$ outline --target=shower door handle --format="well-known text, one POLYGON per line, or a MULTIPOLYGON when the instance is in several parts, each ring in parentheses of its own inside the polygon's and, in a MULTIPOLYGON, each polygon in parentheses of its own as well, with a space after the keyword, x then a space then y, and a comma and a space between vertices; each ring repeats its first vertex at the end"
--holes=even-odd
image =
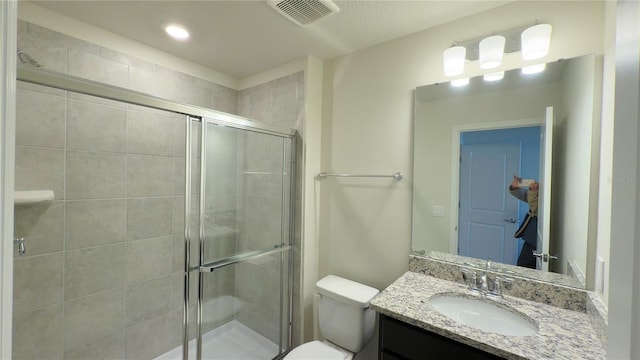
POLYGON ((512 223, 516 223, 516 220, 512 218, 508 219, 504 219, 505 222, 512 223))

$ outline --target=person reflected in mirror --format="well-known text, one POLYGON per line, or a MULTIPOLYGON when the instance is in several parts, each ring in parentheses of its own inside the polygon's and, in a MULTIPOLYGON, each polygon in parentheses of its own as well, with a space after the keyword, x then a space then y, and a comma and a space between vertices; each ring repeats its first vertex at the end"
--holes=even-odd
POLYGON ((517 261, 518 266, 526 267, 536 269, 536 260, 534 253, 537 249, 538 196, 539 184, 534 180, 523 179, 514 175, 511 183, 509 186, 509 192, 518 199, 528 204, 529 209, 524 219, 515 233, 513 238, 522 238, 524 243, 517 261))

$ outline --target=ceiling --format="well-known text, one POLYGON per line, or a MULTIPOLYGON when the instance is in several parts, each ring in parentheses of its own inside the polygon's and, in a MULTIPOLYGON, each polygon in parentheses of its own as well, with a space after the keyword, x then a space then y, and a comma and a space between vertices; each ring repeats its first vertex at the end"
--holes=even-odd
POLYGON ((300 27, 275 11, 264 1, 237 0, 233 1, 124 1, 120 0, 106 1, 32 1, 37 5, 131 39, 239 79, 256 74, 310 54, 324 61, 333 58, 502 5, 511 1, 426 1, 367 1, 363 0, 335 1, 340 11, 306 27, 300 27), (181 23, 191 32, 189 41, 179 42, 170 39, 163 31, 164 26, 171 22, 181 23))

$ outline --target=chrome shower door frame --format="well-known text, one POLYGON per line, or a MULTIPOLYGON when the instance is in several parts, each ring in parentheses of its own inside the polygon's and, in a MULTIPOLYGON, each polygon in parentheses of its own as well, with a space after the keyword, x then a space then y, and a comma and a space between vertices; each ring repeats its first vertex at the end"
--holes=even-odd
MULTIPOLYGON (((204 289, 204 274, 227 266, 249 261, 262 256, 280 254, 280 270, 287 264, 287 273, 280 272, 280 320, 280 340, 278 345, 280 355, 291 346, 292 332, 293 290, 293 245, 294 223, 293 212, 295 189, 294 175, 295 171, 295 129, 285 132, 270 126, 261 126, 263 124, 231 123, 225 119, 213 117, 204 117, 200 119, 201 124, 200 149, 200 182, 198 240, 199 251, 198 280, 198 292, 196 322, 196 335, 197 343, 196 360, 202 360, 202 324, 204 289), (225 126, 236 129, 277 136, 289 140, 289 150, 287 154, 287 147, 283 145, 283 176, 288 176, 289 190, 288 194, 289 200, 285 195, 287 182, 283 181, 282 186, 282 209, 287 209, 288 224, 281 219, 281 246, 271 250, 259 251, 250 251, 207 263, 205 259, 205 219, 206 205, 204 198, 206 193, 207 135, 207 128, 209 124, 225 126), (288 284, 286 294, 281 289, 288 284), (285 324, 282 314, 286 314, 287 319, 285 324), (286 324, 286 334, 281 333, 286 324), (288 305, 288 309, 284 309, 285 301, 288 305), (287 225, 289 231, 284 231, 287 225), (284 171, 288 167, 288 172, 284 171)), ((185 275, 185 316, 188 316, 188 309, 189 276, 185 275)), ((188 333, 188 321, 185 320, 183 332, 188 333)), ((187 213, 191 209, 185 205, 185 218, 190 217, 187 213)), ((186 185, 186 194, 191 195, 190 185, 186 185)), ((185 219, 185 235, 188 231, 189 226, 185 219)), ((184 348, 188 348, 188 335, 187 333, 184 348)), ((187 144, 187 148, 190 155, 192 146, 187 144)), ((191 255, 184 253, 187 258, 191 255)), ((189 350, 185 350, 186 357, 189 350)), ((193 270, 191 266, 185 267, 193 270)))

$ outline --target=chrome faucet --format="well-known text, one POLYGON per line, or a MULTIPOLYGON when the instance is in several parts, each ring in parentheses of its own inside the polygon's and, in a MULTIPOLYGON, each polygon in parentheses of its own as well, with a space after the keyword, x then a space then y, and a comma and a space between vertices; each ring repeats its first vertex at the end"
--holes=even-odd
POLYGON ((479 287, 480 292, 482 295, 486 295, 489 291, 488 287, 487 274, 485 271, 480 277, 480 289, 479 287))
POLYGON ((485 265, 485 270, 479 273, 474 270, 464 268, 461 270, 465 283, 470 291, 477 292, 484 296, 490 296, 503 297, 503 288, 509 290, 512 288, 513 279, 508 277, 496 276, 491 280, 490 275, 493 273, 487 272, 491 266, 491 259, 488 259, 485 265))

